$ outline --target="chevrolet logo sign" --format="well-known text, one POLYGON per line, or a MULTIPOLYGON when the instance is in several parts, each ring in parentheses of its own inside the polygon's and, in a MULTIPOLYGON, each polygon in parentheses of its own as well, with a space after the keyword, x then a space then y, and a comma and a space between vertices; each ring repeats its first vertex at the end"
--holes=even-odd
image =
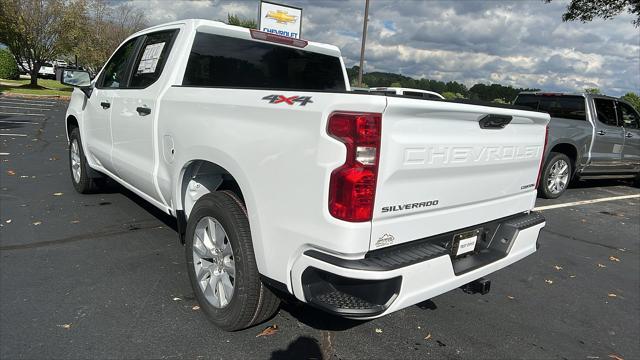
POLYGON ((284 24, 289 23, 293 23, 297 20, 297 16, 291 15, 289 15, 286 11, 278 10, 276 11, 269 11, 265 17, 268 18, 275 20, 276 22, 284 24))

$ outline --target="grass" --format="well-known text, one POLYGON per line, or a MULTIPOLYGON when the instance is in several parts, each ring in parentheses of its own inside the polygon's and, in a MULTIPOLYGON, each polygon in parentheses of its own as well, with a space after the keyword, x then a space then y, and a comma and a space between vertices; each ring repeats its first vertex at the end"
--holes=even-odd
POLYGON ((58 81, 46 79, 38 79, 38 86, 36 87, 30 86, 30 79, 10 80, 0 79, 0 93, 22 94, 29 95, 60 95, 67 96, 71 95, 73 88, 62 84, 58 81))

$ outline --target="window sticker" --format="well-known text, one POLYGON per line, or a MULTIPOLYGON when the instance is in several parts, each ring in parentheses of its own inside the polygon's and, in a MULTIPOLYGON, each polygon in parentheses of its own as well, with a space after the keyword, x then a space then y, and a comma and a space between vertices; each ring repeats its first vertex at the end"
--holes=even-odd
POLYGON ((139 74, 154 73, 164 47, 165 41, 160 43, 152 44, 145 47, 145 50, 142 57, 138 67, 137 72, 139 74))

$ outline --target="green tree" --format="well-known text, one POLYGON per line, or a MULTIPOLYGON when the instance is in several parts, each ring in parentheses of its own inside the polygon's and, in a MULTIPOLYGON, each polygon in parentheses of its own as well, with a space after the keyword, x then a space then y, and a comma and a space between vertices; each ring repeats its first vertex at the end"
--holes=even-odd
POLYGON ((79 0, 0 0, 0 42, 4 43, 11 51, 22 68, 24 63, 31 77, 31 86, 37 86, 37 75, 42 63, 53 60, 64 51, 62 39, 67 31, 76 21, 70 16, 77 13, 68 10, 74 8, 79 0))
POLYGON ((627 93, 621 97, 621 99, 626 101, 630 104, 639 112, 640 112, 640 96, 637 94, 633 92, 629 92, 627 93))
POLYGON ((585 88, 584 91, 585 93, 590 94, 601 94, 601 92, 599 88, 585 88))
MULTIPOLYGON (((571 0, 567 7, 565 12, 562 17, 563 21, 574 21, 589 22, 596 18, 601 18, 605 20, 611 19, 624 11, 636 16, 633 23, 636 27, 640 26, 640 0, 571 0)), ((545 0, 546 4, 554 0, 545 0)))
POLYGON ((237 26, 243 27, 251 29, 257 29, 258 27, 256 20, 250 19, 242 18, 237 15, 228 14, 227 19, 227 24, 237 26))
POLYGON ((93 74, 97 73, 102 66, 121 43, 130 35, 148 26, 148 22, 144 12, 125 3, 111 4, 104 0, 76 0, 76 6, 71 11, 75 11, 71 17, 76 18, 76 24, 67 30, 66 36, 62 39, 64 47, 69 55, 77 55, 79 63, 86 67, 93 74))
POLYGON ((19 78, 18 67, 14 57, 8 50, 4 49, 0 49, 0 79, 15 79, 19 78))

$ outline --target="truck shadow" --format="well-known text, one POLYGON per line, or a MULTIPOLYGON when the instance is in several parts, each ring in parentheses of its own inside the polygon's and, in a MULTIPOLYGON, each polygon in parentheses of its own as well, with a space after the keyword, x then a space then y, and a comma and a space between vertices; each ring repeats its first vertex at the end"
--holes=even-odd
POLYGON ((294 341, 290 343, 286 349, 273 351, 270 358, 272 360, 299 359, 315 359, 319 360, 323 359, 321 348, 316 339, 305 336, 300 336, 294 341))
POLYGON ((102 185, 101 183, 100 193, 109 194, 120 193, 155 217, 165 225, 176 232, 176 239, 177 237, 177 222, 175 218, 167 214, 139 196, 113 180, 105 178, 102 185))
POLYGON ((304 324, 317 330, 338 331, 343 331, 364 324, 369 320, 353 320, 333 315, 321 310, 312 307, 304 303, 292 298, 292 295, 280 295, 283 299, 280 307, 280 311, 284 311, 299 322, 304 324))

